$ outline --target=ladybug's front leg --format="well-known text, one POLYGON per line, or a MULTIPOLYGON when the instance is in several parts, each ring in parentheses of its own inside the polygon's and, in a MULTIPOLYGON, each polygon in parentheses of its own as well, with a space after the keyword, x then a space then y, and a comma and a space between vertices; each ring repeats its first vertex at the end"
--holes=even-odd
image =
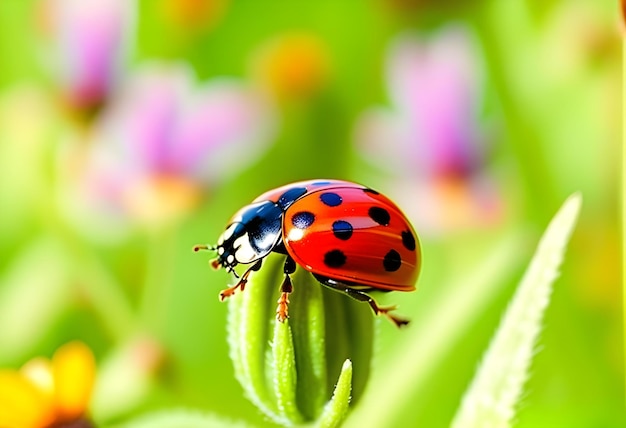
POLYGON ((220 292, 219 297, 220 301, 224 301, 227 298, 231 296, 235 293, 238 288, 243 291, 247 282, 249 276, 252 271, 257 271, 261 268, 262 264, 262 259, 259 259, 256 263, 246 270, 242 276, 236 284, 220 292))
POLYGON ((288 296, 293 290, 293 288, 291 280, 290 275, 294 273, 296 269, 296 264, 294 260, 288 255, 285 261, 284 268, 285 277, 281 286, 281 294, 277 302, 278 304, 276 312, 276 317, 278 321, 283 322, 288 318, 288 308, 289 300, 288 296))

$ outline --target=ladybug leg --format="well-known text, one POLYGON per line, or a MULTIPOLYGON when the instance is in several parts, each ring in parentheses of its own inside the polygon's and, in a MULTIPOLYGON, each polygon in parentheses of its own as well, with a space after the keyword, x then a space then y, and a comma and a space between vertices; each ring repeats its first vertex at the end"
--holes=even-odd
POLYGON ((349 288, 346 288, 344 293, 356 300, 360 301, 364 301, 368 303, 376 315, 383 314, 398 327, 409 324, 409 320, 395 316, 389 312, 396 309, 396 305, 386 306, 384 307, 378 306, 377 302, 369 295, 361 291, 349 288))
POLYGON ((342 293, 358 301, 367 302, 372 309, 375 315, 383 314, 398 327, 409 324, 409 320, 391 314, 390 312, 396 309, 396 305, 388 306, 379 306, 373 298, 364 292, 353 288, 351 285, 339 282, 330 278, 324 277, 319 275, 315 275, 316 279, 326 286, 342 293))
POLYGON ((278 304, 276 311, 276 319, 281 322, 284 322, 288 317, 288 308, 289 300, 288 296, 293 290, 293 288, 291 280, 290 275, 294 273, 296 269, 296 264, 294 260, 288 255, 285 261, 284 268, 285 277, 281 286, 281 294, 277 302, 278 304))
POLYGON ((262 264, 262 259, 260 259, 246 270, 239 280, 235 285, 221 291, 219 295, 220 301, 224 301, 227 298, 231 296, 235 293, 238 288, 243 291, 247 282, 249 276, 252 271, 257 271, 261 268, 262 264))

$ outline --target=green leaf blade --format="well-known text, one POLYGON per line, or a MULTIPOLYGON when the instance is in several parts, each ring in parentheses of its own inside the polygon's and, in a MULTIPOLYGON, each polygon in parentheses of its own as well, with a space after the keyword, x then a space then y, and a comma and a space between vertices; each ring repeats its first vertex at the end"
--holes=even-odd
POLYGON ((314 420, 328 398, 330 391, 326 386, 327 381, 326 358, 326 342, 324 304, 321 286, 310 273, 303 269, 299 269, 293 274, 294 293, 290 307, 290 311, 298 315, 288 319, 292 328, 298 380, 297 387, 297 401, 298 407, 306 420, 314 420))
POLYGON ((316 424, 319 428, 335 428, 341 425, 347 414, 351 399, 352 381, 352 364, 350 360, 346 360, 343 365, 335 388, 331 400, 328 402, 316 424))
POLYGON ((271 387, 268 383, 266 373, 266 350, 270 337, 270 327, 269 320, 274 318, 270 312, 272 306, 270 302, 275 298, 274 289, 265 285, 275 283, 279 278, 281 265, 280 258, 269 258, 265 261, 263 269, 250 275, 249 280, 244 291, 232 296, 229 303, 228 336, 231 360, 233 361, 236 377, 243 387, 248 398, 265 414, 274 419, 278 413, 275 401, 272 396, 271 387))
POLYGON ((474 378, 464 397, 460 408, 451 425, 456 428, 489 427, 509 427, 515 413, 515 407, 521 395, 534 352, 534 347, 540 332, 543 315, 549 301, 553 282, 558 275, 558 269, 562 261, 564 252, 578 215, 582 201, 580 194, 575 194, 568 198, 551 222, 539 243, 537 250, 509 306, 474 378))
POLYGON ((272 346, 272 350, 274 365, 274 392, 276 399, 279 412, 284 425, 296 424, 302 422, 303 418, 297 406, 297 400, 296 396, 298 376, 296 371, 295 354, 291 330, 288 321, 275 323, 274 338, 272 346))

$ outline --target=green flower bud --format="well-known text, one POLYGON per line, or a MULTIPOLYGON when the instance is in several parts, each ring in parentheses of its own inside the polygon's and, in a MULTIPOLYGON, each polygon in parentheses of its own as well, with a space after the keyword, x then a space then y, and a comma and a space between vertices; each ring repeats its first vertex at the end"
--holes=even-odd
POLYGON ((368 306, 324 287, 308 272, 300 268, 292 275, 293 291, 289 296, 289 318, 284 322, 277 321, 275 314, 283 277, 284 256, 274 254, 267 257, 261 270, 251 274, 243 292, 239 292, 230 298, 228 329, 230 349, 236 376, 249 398, 263 413, 274 421, 285 426, 306 423, 327 427, 339 426, 347 412, 349 404, 357 401, 365 386, 369 373, 373 339, 373 317, 368 306))

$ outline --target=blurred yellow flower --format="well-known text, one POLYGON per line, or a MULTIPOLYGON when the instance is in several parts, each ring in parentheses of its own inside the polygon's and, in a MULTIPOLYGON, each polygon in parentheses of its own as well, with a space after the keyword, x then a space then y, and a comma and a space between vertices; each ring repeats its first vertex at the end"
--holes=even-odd
POLYGON ((52 426, 58 427, 69 426, 92 426, 86 415, 95 377, 95 361, 91 350, 82 342, 71 342, 58 349, 51 360, 41 357, 36 358, 28 362, 19 370, 0 370, 0 426, 4 428, 42 428, 52 426))
POLYGON ((228 4, 228 0, 161 0, 161 10, 164 20, 180 29, 190 33, 203 31, 212 27, 219 21, 224 14, 228 4))
POLYGON ((146 226, 157 227, 162 224, 166 224, 176 219, 183 218, 185 214, 198 205, 201 199, 201 189, 193 182, 184 178, 173 175, 164 174, 137 180, 130 183, 123 197, 124 202, 131 216, 146 226))
POLYGON ((327 83, 329 75, 329 62, 327 50, 321 39, 314 35, 305 33, 290 33, 270 41, 262 47, 255 58, 253 65, 253 71, 259 80, 279 99, 291 99, 306 98, 315 94, 327 83))

